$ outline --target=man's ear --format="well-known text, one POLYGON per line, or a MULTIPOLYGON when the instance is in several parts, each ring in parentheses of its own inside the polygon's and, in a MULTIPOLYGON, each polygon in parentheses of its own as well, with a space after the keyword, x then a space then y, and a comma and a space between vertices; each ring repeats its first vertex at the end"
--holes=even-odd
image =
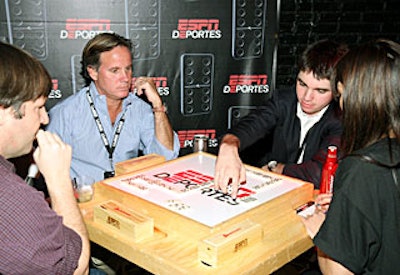
POLYGON ((344 86, 343 83, 339 81, 337 84, 337 89, 340 90, 340 91, 342 94, 344 90, 344 86))
POLYGON ((98 71, 95 67, 91 66, 87 66, 87 71, 92 80, 96 81, 97 79, 98 81, 98 71))

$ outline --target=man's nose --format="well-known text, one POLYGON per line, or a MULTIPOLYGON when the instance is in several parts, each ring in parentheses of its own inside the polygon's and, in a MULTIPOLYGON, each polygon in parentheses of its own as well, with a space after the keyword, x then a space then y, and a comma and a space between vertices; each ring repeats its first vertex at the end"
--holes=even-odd
POLYGON ((44 108, 41 112, 40 116, 40 120, 41 124, 46 125, 49 123, 49 117, 47 112, 44 108))
POLYGON ((308 88, 308 90, 307 88, 304 94, 304 99, 307 100, 312 100, 313 98, 314 93, 313 90, 308 88))
POLYGON ((122 71, 122 77, 121 75, 122 80, 127 81, 130 79, 131 79, 132 76, 130 71, 122 71))

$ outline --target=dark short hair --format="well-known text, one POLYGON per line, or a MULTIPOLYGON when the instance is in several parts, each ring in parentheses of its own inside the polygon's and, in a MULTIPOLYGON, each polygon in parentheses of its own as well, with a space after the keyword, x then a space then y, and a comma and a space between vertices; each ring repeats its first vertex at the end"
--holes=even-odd
POLYGON ((52 85, 51 77, 45 67, 40 62, 27 52, 12 45, 0 41, 0 106, 7 108, 13 105, 15 111, 19 111, 20 106, 26 101, 35 100, 41 97, 47 97, 51 91, 52 85))
POLYGON ((315 42, 307 47, 301 55, 298 62, 298 67, 299 71, 309 72, 313 72, 313 76, 317 79, 326 79, 330 80, 332 74, 335 66, 340 59, 348 52, 348 48, 346 44, 336 42, 328 39, 324 39, 315 42))
POLYGON ((332 87, 337 93, 337 86, 338 82, 343 83, 344 91, 342 95, 343 99, 343 136, 342 141, 343 152, 348 154, 354 151, 365 147, 377 141, 383 137, 389 135, 389 131, 393 131, 400 142, 400 44, 384 39, 379 39, 368 43, 363 44, 354 48, 340 60, 337 65, 335 74, 332 80, 332 87))
POLYGON ((100 57, 101 53, 109 51, 113 49, 118 46, 122 46, 128 48, 132 52, 132 44, 130 40, 123 37, 115 33, 100 33, 91 39, 86 45, 83 50, 81 64, 82 66, 81 70, 81 74, 85 81, 86 86, 90 84, 92 80, 88 72, 86 67, 91 66, 97 70, 100 65, 100 57))

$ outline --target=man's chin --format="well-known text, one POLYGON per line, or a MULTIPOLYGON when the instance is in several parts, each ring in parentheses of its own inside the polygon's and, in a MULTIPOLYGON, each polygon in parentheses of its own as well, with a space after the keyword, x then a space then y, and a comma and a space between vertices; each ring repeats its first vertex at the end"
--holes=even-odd
POLYGON ((120 99, 125 99, 127 96, 128 98, 128 96, 130 92, 129 90, 125 91, 119 91, 118 96, 120 99))
POLYGON ((312 115, 318 112, 318 111, 312 108, 309 108, 302 106, 302 110, 305 114, 310 115, 312 115))
POLYGON ((26 148, 26 152, 23 154, 28 154, 33 153, 33 152, 36 147, 31 144, 32 145, 26 148))

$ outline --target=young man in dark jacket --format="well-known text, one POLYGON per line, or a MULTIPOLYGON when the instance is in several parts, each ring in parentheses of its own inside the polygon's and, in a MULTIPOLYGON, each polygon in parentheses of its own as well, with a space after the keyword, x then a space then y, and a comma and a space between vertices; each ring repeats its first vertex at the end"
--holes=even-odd
POLYGON ((277 91, 273 93, 272 97, 266 104, 242 119, 234 128, 228 130, 221 142, 215 169, 215 187, 226 193, 228 184, 232 185, 232 196, 236 197, 240 183, 245 182, 245 169, 238 153, 265 137, 269 137, 271 141, 269 149, 265 154, 263 168, 273 172, 290 176, 314 183, 315 187, 319 188, 320 175, 323 163, 326 157, 326 152, 329 145, 339 145, 342 131, 340 116, 340 109, 332 94, 330 80, 335 64, 348 50, 346 46, 329 40, 321 40, 309 46, 300 57, 299 64, 299 71, 296 81, 296 86, 291 89, 277 91))

